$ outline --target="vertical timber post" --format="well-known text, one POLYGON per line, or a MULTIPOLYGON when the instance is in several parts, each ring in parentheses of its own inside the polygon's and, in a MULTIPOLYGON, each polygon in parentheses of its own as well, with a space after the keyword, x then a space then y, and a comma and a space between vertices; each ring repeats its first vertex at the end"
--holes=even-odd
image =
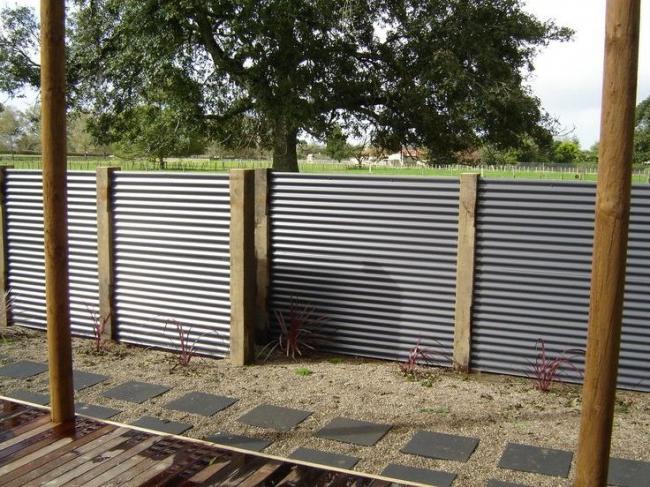
POLYGON ((621 333, 629 223, 633 140, 638 61, 640 0, 607 0, 605 51, 598 175, 591 285, 589 323, 582 402, 581 421, 576 468, 576 487, 604 487, 607 482, 621 333))
POLYGON ((478 183, 480 175, 473 173, 464 173, 460 177, 459 211, 458 234, 456 290, 455 315, 454 346, 453 357, 455 370, 465 372, 469 371, 471 348, 471 322, 472 316, 475 262, 476 216, 478 183))
POLYGON ((230 171, 230 197, 231 211, 230 234, 230 285, 231 307, 230 342, 230 359, 234 365, 246 365, 254 362, 255 354, 255 304, 256 284, 255 261, 255 213, 254 209, 255 199, 254 187, 255 183, 255 175, 254 170, 239 169, 230 171))
POLYGON ((64 0, 40 0, 41 82, 41 132, 43 177, 45 273, 46 282, 47 330, 49 373, 50 379, 51 419, 55 424, 74 420, 74 408, 70 319, 67 216, 66 145, 65 49, 65 11, 64 0))
POLYGON ((8 268, 9 264, 8 255, 7 226, 6 197, 7 167, 4 166, 0 168, 0 328, 4 328, 10 325, 11 321, 11 317, 10 313, 11 309, 10 305, 11 299, 8 278, 8 268))
POLYGON ((113 221, 112 202, 112 184, 114 172, 120 169, 117 167, 97 167, 96 172, 97 216, 97 241, 98 263, 99 295, 99 307, 98 318, 102 320, 106 319, 103 333, 105 339, 117 340, 116 317, 114 311, 114 280, 115 276, 114 259, 113 221))
POLYGON ((269 191, 271 170, 267 169, 256 169, 255 174, 255 236, 256 293, 255 318, 256 331, 255 335, 257 344, 264 344, 269 339, 269 318, 268 299, 270 272, 269 248, 269 191))

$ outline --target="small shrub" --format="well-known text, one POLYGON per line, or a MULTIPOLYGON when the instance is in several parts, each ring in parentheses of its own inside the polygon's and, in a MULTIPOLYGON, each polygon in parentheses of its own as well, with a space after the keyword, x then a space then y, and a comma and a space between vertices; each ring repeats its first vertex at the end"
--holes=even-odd
POLYGON ((544 339, 537 339, 536 348, 537 355, 534 363, 531 363, 528 376, 534 381, 535 389, 544 392, 549 392, 553 383, 562 381, 561 377, 561 369, 566 366, 580 375, 579 371, 572 361, 579 355, 584 355, 584 351, 580 349, 567 349, 558 356, 554 357, 547 356, 544 339))
POLYGON ((296 375, 302 376, 304 377, 309 376, 313 374, 313 371, 308 368, 304 367, 300 367, 295 370, 296 375))
POLYGON ((324 341, 325 337, 320 332, 321 325, 328 319, 325 315, 317 315, 313 306, 309 304, 300 302, 297 298, 292 298, 288 312, 285 313, 279 310, 274 311, 275 318, 280 328, 280 334, 277 339, 270 342, 258 354, 266 360, 278 349, 288 357, 295 359, 297 355, 301 356, 309 351, 314 351, 319 343, 324 341))
POLYGON ((440 343, 436 341, 436 347, 432 349, 427 349, 420 345, 419 340, 416 345, 410 349, 408 356, 405 362, 401 363, 400 368, 403 374, 409 376, 416 376, 421 367, 433 367, 437 365, 436 356, 444 363, 451 364, 453 359, 450 353, 444 352, 444 346, 440 343))
POLYGON ((164 325, 165 331, 169 327, 173 328, 177 335, 178 341, 178 361, 176 365, 187 366, 189 365, 191 360, 196 354, 196 345, 198 341, 203 335, 197 337, 194 341, 190 341, 191 328, 186 329, 182 322, 171 318, 165 320, 164 325))
POLYGON ((92 325, 93 337, 95 343, 94 350, 96 353, 100 353, 104 348, 104 334, 106 326, 111 316, 110 312, 104 316, 102 316, 97 312, 96 312, 86 305, 86 308, 89 314, 92 321, 92 325))

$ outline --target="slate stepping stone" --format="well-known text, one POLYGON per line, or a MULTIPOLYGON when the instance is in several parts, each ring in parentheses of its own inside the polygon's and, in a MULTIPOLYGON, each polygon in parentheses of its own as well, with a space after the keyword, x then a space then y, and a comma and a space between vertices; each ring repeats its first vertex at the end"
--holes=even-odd
POLYGON ((134 381, 129 381, 104 392, 103 396, 113 399, 137 403, 142 403, 149 399, 163 394, 169 390, 169 388, 164 386, 134 381))
POLYGON ((486 487, 530 487, 523 484, 512 483, 493 479, 490 479, 486 485, 486 487))
POLYGON ((8 397, 19 400, 44 406, 49 404, 50 400, 49 396, 45 394, 37 393, 24 389, 17 389, 8 394, 8 397))
POLYGON ((316 433, 317 437, 365 446, 371 446, 377 443, 390 429, 391 425, 380 424, 350 419, 341 417, 337 417, 316 433))
POLYGON ((132 425, 147 429, 161 432, 176 435, 180 435, 187 431, 193 427, 191 424, 183 423, 167 420, 162 420, 158 418, 150 416, 144 416, 130 424, 132 425))
POLYGON ((168 409, 176 410, 209 417, 237 402, 237 399, 223 396, 215 395, 199 392, 192 392, 166 404, 164 407, 168 409))
POLYGON ((47 364, 31 361, 20 361, 15 363, 10 364, 0 367, 0 375, 12 378, 23 379, 35 376, 48 370, 47 364))
POLYGON ((412 438, 400 451, 405 453, 437 459, 458 461, 467 462, 476 448, 479 442, 478 438, 467 437, 433 432, 419 431, 412 438))
POLYGON ((99 419, 108 419, 114 417, 122 411, 111 408, 100 406, 84 403, 75 403, 75 410, 77 414, 99 419))
POLYGON ((650 478, 650 463, 641 461, 628 460, 617 458, 610 458, 608 480, 608 485, 619 487, 642 487, 647 486, 650 478))
POLYGON ((268 440, 220 432, 213 435, 206 437, 206 440, 217 444, 253 451, 260 452, 269 446, 272 442, 268 440))
MULTIPOLYGON (((87 388, 95 385, 107 380, 110 377, 98 374, 77 370, 73 370, 73 384, 75 391, 80 391, 87 388)), ((48 388, 49 386, 49 379, 48 381, 48 388)))
POLYGON ((573 454, 572 452, 554 449, 542 448, 528 445, 509 443, 499 462, 499 467, 515 470, 552 476, 563 477, 568 477, 571 465, 573 454))
POLYGON ((351 456, 312 449, 300 447, 290 454, 288 458, 327 466, 345 469, 351 469, 358 463, 359 458, 351 456))
POLYGON ((271 429, 283 432, 289 431, 312 414, 312 412, 264 404, 256 407, 239 418, 238 421, 248 425, 271 429))
POLYGON ((382 471, 381 475, 390 478, 408 482, 415 482, 428 485, 442 487, 451 487, 456 477, 456 474, 440 471, 412 467, 396 464, 390 464, 382 471))

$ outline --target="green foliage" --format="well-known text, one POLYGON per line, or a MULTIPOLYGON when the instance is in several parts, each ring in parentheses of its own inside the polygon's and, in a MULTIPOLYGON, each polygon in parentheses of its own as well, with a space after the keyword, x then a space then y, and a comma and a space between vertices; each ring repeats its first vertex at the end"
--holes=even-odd
MULTIPOLYGON (((191 1, 78 0, 69 11, 68 78, 71 105, 89 110, 97 121, 96 137, 106 133, 121 145, 141 131, 163 135, 165 149, 151 146, 152 137, 145 136, 124 152, 148 152, 158 157, 173 150, 167 134, 179 135, 182 149, 201 135, 222 143, 253 134, 258 144, 273 147, 274 169, 297 170, 297 138, 302 133, 321 139, 338 123, 351 135, 369 135, 381 148, 426 147, 431 160, 449 162, 454 154, 490 142, 501 150, 526 135, 538 140, 548 137, 547 118, 524 82, 537 50, 553 40, 567 40, 572 32, 525 13, 523 0, 401 0, 390 2, 337 0, 191 1), (163 122, 145 115, 158 110, 163 122), (169 124, 174 117, 180 125, 169 124)), ((37 27, 33 12, 22 7, 3 11, 0 50, 0 90, 13 93, 26 85, 38 87, 38 66, 33 60, 37 27)))
POLYGON ((564 140, 556 143, 553 151, 554 162, 567 163, 571 163, 580 161, 582 154, 578 140, 564 140))
POLYGON ((313 371, 308 368, 304 367, 298 367, 300 368, 296 368, 295 371, 296 375, 298 375, 304 377, 309 376, 313 374, 313 371))
POLYGON ((4 107, 0 112, 0 151, 7 152, 12 152, 37 151, 40 147, 39 133, 40 117, 40 109, 37 105, 24 111, 17 110, 11 107, 4 107))
POLYGON ((349 158, 352 153, 352 147, 347 142, 347 138, 346 136, 337 124, 330 132, 327 138, 325 151, 328 156, 340 163, 342 159, 349 158))
POLYGON ((647 98, 637 105, 636 109, 635 120, 634 145, 634 163, 641 163, 650 161, 650 95, 647 98))

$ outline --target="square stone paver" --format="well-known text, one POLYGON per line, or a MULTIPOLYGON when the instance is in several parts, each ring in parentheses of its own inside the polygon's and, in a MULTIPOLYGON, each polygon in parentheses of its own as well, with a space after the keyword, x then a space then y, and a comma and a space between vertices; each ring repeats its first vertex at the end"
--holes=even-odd
POLYGON ((417 431, 412 438, 400 451, 405 453, 422 456, 430 458, 466 462, 470 457, 476 448, 479 442, 478 438, 467 437, 433 432, 417 431))
POLYGON ((47 364, 31 361, 20 361, 15 363, 10 364, 0 367, 0 375, 13 378, 22 379, 28 378, 42 373, 48 370, 47 364))
POLYGON ((101 419, 108 419, 114 417, 122 411, 111 408, 100 406, 84 403, 75 403, 75 412, 78 414, 94 418, 101 419))
POLYGON ((390 429, 391 425, 380 424, 350 419, 341 417, 337 417, 316 433, 317 437, 365 446, 371 446, 377 443, 390 429))
POLYGON ((415 482, 428 485, 442 487, 451 487, 456 477, 456 474, 440 471, 412 467, 396 464, 390 464, 382 471, 381 475, 391 478, 408 482, 415 482))
POLYGON ((137 403, 142 403, 149 399, 156 397, 168 391, 170 389, 164 386, 134 381, 129 381, 106 391, 102 394, 106 397, 113 399, 137 403))
MULTIPOLYGON (((75 391, 80 391, 82 390, 100 383, 108 379, 110 377, 98 374, 77 370, 73 370, 73 386, 75 391)), ((48 388, 49 386, 49 379, 48 381, 48 388)))
POLYGON ((521 444, 509 443, 499 462, 499 467, 515 470, 533 473, 537 473, 551 476, 568 477, 569 472, 573 455, 572 452, 554 449, 543 448, 521 444))
POLYGON ((132 425, 147 429, 175 435, 180 435, 192 428, 191 424, 177 422, 168 420, 164 420, 150 416, 144 416, 130 424, 132 425))
POLYGON ((283 432, 287 432, 310 416, 312 412, 264 404, 256 407, 239 418, 238 421, 248 425, 271 429, 283 432))
POLYGON ((288 458, 312 463, 322 465, 346 469, 351 469, 358 463, 359 458, 351 456, 329 452, 307 448, 300 447, 290 454, 288 458))
POLYGON ((213 435, 206 437, 206 440, 217 444, 248 450, 260 452, 269 446, 272 442, 268 440, 220 432, 213 435))
POLYGON ((641 461, 628 460, 617 458, 610 458, 608 481, 608 485, 619 487, 647 487, 650 483, 650 463, 641 461))
POLYGON ((8 397, 19 400, 44 406, 49 404, 50 398, 48 395, 34 392, 24 389, 16 389, 7 395, 8 397))
POLYGON ((185 395, 180 398, 167 403, 164 407, 168 409, 176 410, 209 417, 237 402, 237 399, 223 396, 215 395, 199 392, 192 392, 185 395))
POLYGON ((523 484, 520 484, 508 482, 492 479, 491 479, 487 482, 486 487, 530 487, 523 484))

